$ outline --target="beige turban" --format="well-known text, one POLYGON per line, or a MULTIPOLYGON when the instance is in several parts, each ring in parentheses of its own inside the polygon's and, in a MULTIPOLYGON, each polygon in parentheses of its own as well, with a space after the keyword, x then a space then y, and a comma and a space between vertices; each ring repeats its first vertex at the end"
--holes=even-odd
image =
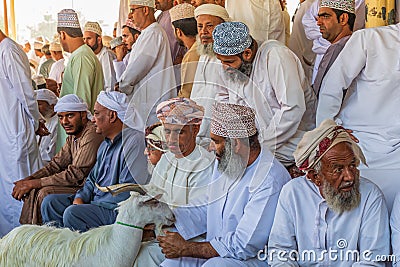
POLYGON ((98 22, 92 22, 88 21, 85 25, 84 27, 84 31, 87 31, 92 32, 100 36, 102 36, 102 30, 98 22))
POLYGON ((253 109, 249 107, 245 106, 228 103, 217 103, 213 105, 213 112, 211 124, 211 132, 216 135, 223 137, 236 138, 247 138, 256 134, 257 132, 255 121, 255 113, 253 109))
POLYGON ((52 42, 51 44, 50 42, 49 50, 52 51, 61 52, 62 50, 61 44, 57 42, 52 42))
POLYGON ((320 126, 313 130, 305 133, 303 137, 298 144, 296 151, 293 153, 297 167, 301 170, 307 170, 313 168, 332 147, 341 142, 347 142, 351 144, 354 153, 358 159, 365 164, 366 164, 365 158, 359 146, 352 140, 350 136, 343 127, 339 126, 331 119, 327 119, 322 122, 320 126))
POLYGON ((155 8, 155 1, 153 0, 130 0, 130 5, 149 6, 147 7, 155 8))
POLYGON ((227 11, 225 8, 219 5, 213 4, 205 4, 198 6, 194 11, 195 18, 196 18, 201 15, 210 15, 214 16, 219 17, 226 22, 231 21, 231 20, 227 11))
POLYGON ((190 4, 186 3, 184 3, 175 6, 169 10, 171 21, 172 22, 183 19, 194 18, 194 13, 195 7, 190 4))
POLYGON ((44 43, 40 41, 36 40, 34 42, 34 49, 39 50, 41 50, 42 46, 43 48, 44 43))
POLYGON ((110 43, 113 38, 111 36, 105 35, 103 36, 102 37, 102 42, 103 46, 110 48, 111 48, 111 44, 110 43))
POLYGON ((156 113, 159 120, 163 123, 182 125, 200 125, 202 121, 204 114, 204 108, 196 104, 196 102, 190 99, 186 98, 173 98, 159 104, 156 109, 156 113))

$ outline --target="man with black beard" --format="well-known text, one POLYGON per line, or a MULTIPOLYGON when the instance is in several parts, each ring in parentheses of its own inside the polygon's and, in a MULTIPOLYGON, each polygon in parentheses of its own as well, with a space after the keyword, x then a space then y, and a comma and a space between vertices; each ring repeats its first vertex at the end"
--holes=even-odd
POLYGON ((109 49, 103 45, 102 40, 102 30, 98 22, 90 22, 90 21, 85 24, 83 36, 85 42, 93 51, 99 60, 101 64, 103 70, 104 80, 104 91, 113 91, 116 83, 116 74, 114 68, 113 61, 116 57, 114 53, 109 49))
POLYGON ((268 266, 267 262, 260 261, 257 257, 258 251, 263 249, 267 242, 274 216, 279 194, 284 184, 291 179, 286 170, 273 156, 268 149, 262 146, 258 141, 258 135, 255 123, 255 114, 253 109, 245 106, 226 103, 218 103, 213 106, 213 112, 211 124, 211 135, 218 162, 213 174, 208 193, 208 204, 204 213, 207 218, 202 218, 203 213, 193 210, 194 216, 187 216, 186 223, 191 224, 194 231, 201 226, 203 221, 207 222, 207 237, 206 242, 197 242, 187 241, 178 233, 167 232, 165 237, 157 237, 163 252, 168 259, 161 266, 268 266))
POLYGON ((347 131, 331 120, 324 120, 318 128, 305 134, 299 143, 294 155, 298 167, 306 172, 305 176, 294 179, 284 186, 280 195, 268 244, 269 262, 270 266, 309 266, 322 264, 328 266, 385 266, 376 255, 389 255, 390 245, 390 238, 388 212, 383 194, 376 185, 359 175, 358 166, 361 160, 365 165, 365 158, 360 148, 351 138, 347 131), (314 253, 309 257, 302 257, 306 254, 310 256, 309 252, 314 253))
POLYGON ((315 127, 315 116, 316 100, 313 90, 309 85, 300 62, 294 53, 281 43, 275 40, 269 40, 258 46, 257 42, 249 35, 249 28, 242 22, 225 22, 216 26, 213 32, 213 49, 223 66, 221 75, 224 79, 224 86, 218 87, 217 100, 249 106, 255 109, 260 133, 260 142, 266 144, 279 161, 288 169, 292 177, 302 175, 296 169, 294 162, 293 153, 303 134, 315 127))

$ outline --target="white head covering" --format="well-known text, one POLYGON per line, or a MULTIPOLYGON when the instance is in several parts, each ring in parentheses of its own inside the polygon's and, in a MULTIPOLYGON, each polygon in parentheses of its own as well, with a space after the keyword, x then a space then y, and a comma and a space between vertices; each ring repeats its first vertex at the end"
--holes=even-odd
POLYGON ((46 81, 43 75, 38 74, 38 75, 36 74, 32 76, 32 80, 35 82, 37 86, 41 85, 46 84, 46 81))
POLYGON ((50 51, 54 51, 61 52, 62 50, 61 44, 58 42, 51 42, 49 48, 50 51))
POLYGON ((97 98, 97 102, 101 105, 110 110, 117 112, 118 117, 124 124, 130 128, 140 131, 144 132, 144 124, 142 119, 138 113, 131 104, 129 106, 128 100, 126 94, 115 91, 107 92, 101 91, 97 98))
POLYGON ((204 114, 204 107, 200 106, 194 101, 188 98, 173 98, 158 104, 156 110, 157 118, 163 123, 182 125, 200 125, 202 121, 204 114))
POLYGON ((47 89, 39 89, 35 91, 37 96, 37 100, 46 101, 49 105, 53 105, 57 104, 58 99, 56 95, 51 91, 47 89))
POLYGON ((205 4, 198 6, 194 11, 195 18, 196 18, 201 15, 210 15, 214 16, 219 17, 226 22, 231 21, 231 20, 227 11, 225 8, 219 5, 213 4, 205 4))
POLYGON ((320 7, 326 7, 343 11, 355 14, 355 1, 353 0, 322 0, 320 4, 320 7))
POLYGON ((42 46, 43 48, 44 43, 40 41, 36 40, 34 42, 34 49, 39 50, 41 50, 42 46))
POLYGON ((68 94, 59 99, 57 104, 55 105, 54 110, 56 112, 82 112, 86 111, 87 113, 87 117, 90 121, 92 117, 92 115, 88 109, 88 105, 78 96, 74 94, 68 94))
POLYGON ((84 31, 89 31, 94 33, 100 36, 102 36, 102 29, 98 22, 92 22, 88 21, 85 25, 84 27, 84 31))
POLYGON ((153 0, 130 0, 130 5, 149 6, 147 7, 155 8, 155 1, 153 0))

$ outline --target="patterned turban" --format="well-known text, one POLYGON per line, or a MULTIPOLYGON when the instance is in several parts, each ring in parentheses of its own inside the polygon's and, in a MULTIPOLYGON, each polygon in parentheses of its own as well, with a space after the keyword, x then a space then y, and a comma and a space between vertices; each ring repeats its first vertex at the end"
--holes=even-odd
POLYGON ((350 136, 342 126, 338 126, 333 120, 327 119, 322 122, 320 126, 313 130, 305 133, 303 137, 298 144, 297 148, 293 155, 297 166, 301 170, 305 170, 312 169, 332 147, 341 142, 347 142, 351 144, 353 151, 358 159, 365 164, 366 164, 364 155, 358 145, 352 140, 350 136))
POLYGON ((355 1, 353 0, 321 0, 320 7, 326 7, 334 9, 341 10, 346 12, 355 14, 355 1))
POLYGON ((244 23, 240 22, 225 22, 216 26, 212 34, 214 42, 213 47, 215 53, 218 54, 227 56, 236 55, 241 53, 247 48, 251 46, 252 40, 251 36, 250 36, 248 27, 244 23))
POLYGON ((145 133, 146 142, 152 147, 162 152, 166 152, 167 150, 163 149, 166 147, 166 142, 164 134, 164 128, 162 124, 160 123, 156 123, 146 128, 145 133))
POLYGON ((234 138, 247 138, 256 134, 257 132, 255 121, 255 113, 253 109, 246 106, 228 103, 217 103, 213 105, 213 112, 211 124, 211 132, 216 135, 223 137, 234 138))
POLYGON ((169 10, 171 21, 172 22, 183 19, 194 18, 194 13, 195 7, 190 4, 186 3, 184 3, 175 6, 169 10))
POLYGON ((183 125, 200 125, 202 121, 204 114, 204 108, 196 104, 193 100, 186 98, 173 98, 159 104, 157 107, 156 112, 158 119, 163 123, 183 125))
POLYGON ((37 89, 39 90, 35 90, 37 98, 35 99, 42 101, 46 101, 49 105, 53 105, 57 104, 58 99, 56 95, 51 91, 47 89, 37 89))
POLYGON ((74 10, 70 9, 62 9, 58 14, 58 20, 57 27, 68 28, 77 28, 81 29, 78 18, 77 14, 74 10))
POLYGON ((102 36, 102 29, 98 22, 92 22, 88 21, 85 25, 84 27, 84 31, 87 31, 92 32, 100 36, 102 36))
POLYGON ((108 109, 116 112, 119 119, 126 125, 130 128, 140 131, 144 132, 144 124, 142 119, 136 110, 132 105, 129 105, 126 94, 115 91, 107 92, 101 91, 97 98, 97 102, 102 106, 108 109))

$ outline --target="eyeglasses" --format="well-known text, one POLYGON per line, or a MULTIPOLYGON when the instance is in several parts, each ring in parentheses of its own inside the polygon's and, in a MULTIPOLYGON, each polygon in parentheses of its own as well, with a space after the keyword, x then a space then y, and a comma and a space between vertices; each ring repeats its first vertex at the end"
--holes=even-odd
POLYGON ((144 8, 144 6, 139 6, 141 7, 132 8, 131 7, 129 11, 131 11, 128 13, 133 14, 134 13, 136 9, 144 8))

